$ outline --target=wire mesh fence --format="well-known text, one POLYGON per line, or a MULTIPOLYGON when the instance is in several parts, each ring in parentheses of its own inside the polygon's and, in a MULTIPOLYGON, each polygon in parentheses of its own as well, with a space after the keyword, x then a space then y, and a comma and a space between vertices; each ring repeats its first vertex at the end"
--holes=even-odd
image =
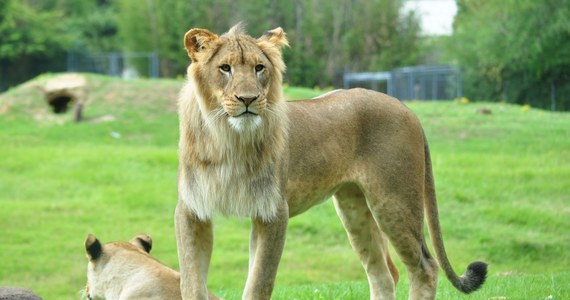
POLYGON ((455 67, 443 65, 423 65, 421 66, 405 67, 394 69, 388 72, 345 73, 343 76, 344 88, 359 87, 369 88, 375 90, 383 92, 402 100, 446 100, 462 97, 462 87, 461 74, 459 69, 455 67))
POLYGON ((157 53, 153 52, 125 52, 127 53, 117 52, 91 53, 86 52, 69 52, 67 59, 67 70, 70 72, 81 72, 98 73, 113 76, 126 78, 143 77, 155 78, 159 77, 159 58, 157 53))

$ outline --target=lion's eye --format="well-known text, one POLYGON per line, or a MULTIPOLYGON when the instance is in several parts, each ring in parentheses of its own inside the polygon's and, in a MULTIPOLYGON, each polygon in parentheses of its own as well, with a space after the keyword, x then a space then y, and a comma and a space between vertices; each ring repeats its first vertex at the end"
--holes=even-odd
POLYGON ((265 69, 265 66, 261 64, 257 64, 255 67, 255 71, 258 72, 260 72, 265 69))
POLYGON ((227 64, 223 64, 218 68, 224 72, 230 72, 231 70, 231 66, 227 64))

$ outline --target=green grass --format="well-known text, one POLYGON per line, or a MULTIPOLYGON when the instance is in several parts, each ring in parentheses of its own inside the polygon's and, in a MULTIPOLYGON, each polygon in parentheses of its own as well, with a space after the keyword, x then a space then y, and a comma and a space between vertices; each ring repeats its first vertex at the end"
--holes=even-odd
POLYGON ((300 87, 291 87, 287 85, 285 85, 283 89, 285 97, 289 100, 293 100, 306 99, 312 98, 322 94, 326 92, 327 91, 324 91, 312 89, 300 87))
MULTIPOLYGON (((493 299, 497 300, 502 299, 570 299, 570 289, 567 284, 570 280, 570 271, 553 275, 549 274, 531 275, 493 275, 488 278, 483 289, 467 296, 462 296, 444 279, 440 278, 438 285, 438 299, 493 299)), ((341 282, 343 283, 301 285, 289 287, 276 288, 272 299, 279 300, 324 300, 367 299, 369 295, 367 282, 341 282)), ((397 299, 408 299, 408 281, 404 279, 397 287, 397 299)), ((235 290, 222 290, 217 294, 228 299, 240 299, 241 290, 235 290)))
MULTIPOLYGON (((103 242, 127 239, 140 232, 150 233, 154 241, 153 254, 167 265, 178 268, 173 223, 174 208, 177 200, 176 183, 178 124, 176 113, 176 96, 182 82, 171 80, 143 80, 123 81, 89 74, 88 101, 84 112, 89 121, 75 124, 69 115, 54 115, 49 110, 36 87, 50 76, 44 76, 0 95, 0 284, 28 287, 47 299, 78 299, 78 291, 84 286, 86 261, 82 244, 87 233, 95 233, 103 242)), ((451 262, 459 274, 473 260, 483 260, 490 264, 490 277, 483 289, 468 298, 544 299, 550 295, 557 299, 569 299, 570 241, 570 114, 549 112, 506 104, 438 102, 408 102, 408 106, 420 116, 430 142, 444 239, 451 262), (491 109, 491 115, 477 113, 483 107, 491 109)), ((332 205, 328 202, 291 221, 285 250, 278 275, 274 299, 362 299, 368 296, 365 274, 351 249, 332 205)), ((249 228, 249 221, 217 217, 215 230, 216 238, 209 283, 212 290, 228 299, 239 299, 246 278, 249 228)), ((456 299, 461 295, 440 275, 438 299, 456 299)), ((308 89, 287 87, 284 92, 289 99, 311 98, 322 92, 308 89)), ((404 268, 397 262, 403 276, 398 288, 398 299, 406 299, 408 285, 404 268)))

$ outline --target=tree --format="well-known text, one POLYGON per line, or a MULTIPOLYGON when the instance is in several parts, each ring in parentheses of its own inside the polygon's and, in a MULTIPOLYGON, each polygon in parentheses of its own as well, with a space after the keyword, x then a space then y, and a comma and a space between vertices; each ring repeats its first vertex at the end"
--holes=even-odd
POLYGON ((25 1, 13 0, 3 0, 0 5, 0 73, 2 88, 8 86, 12 83, 19 82, 45 71, 62 68, 61 59, 71 41, 71 35, 66 31, 65 23, 61 22, 63 15, 56 11, 37 11, 25 1))
POLYGON ((312 1, 294 1, 293 20, 285 23, 292 38, 292 50, 285 56, 288 66, 289 74, 288 78, 292 84, 299 84, 309 86, 317 85, 324 86, 333 84, 340 85, 341 74, 346 71, 375 71, 388 70, 399 66, 419 63, 421 57, 420 53, 419 20, 413 13, 402 14, 403 0, 348 0, 334 1, 314 0, 312 1))
MULTIPOLYGON (((67 51, 98 52, 118 51, 131 52, 155 52, 160 57, 160 76, 174 77, 183 75, 189 60, 183 48, 182 37, 187 30, 194 27, 205 28, 221 34, 240 21, 245 21, 249 32, 252 36, 261 36, 265 31, 281 26, 287 33, 292 48, 283 50, 288 69, 285 79, 292 85, 321 86, 340 85, 343 71, 378 71, 419 62, 421 52, 418 19, 412 14, 401 14, 404 0, 297 0, 289 1, 267 0, 46 0, 0 0, 0 42, 0 55, 9 53, 13 57, 22 57, 33 52, 43 57, 55 53, 64 57, 67 51), (27 26, 17 28, 10 23, 15 19, 27 26), (21 39, 33 40, 34 43, 23 44, 21 39)), ((145 74, 146 62, 137 67, 139 73, 145 74)), ((65 57, 60 59, 65 65, 65 57)))
POLYGON ((284 54, 288 69, 286 78, 291 84, 309 86, 324 86, 339 83, 340 75, 346 70, 362 71, 369 70, 386 70, 402 64, 415 64, 419 59, 419 25, 416 15, 400 15, 403 0, 345 0, 337 1, 315 0, 304 1, 250 0, 218 0, 210 1, 148 0, 142 1, 116 0, 117 9, 121 17, 118 22, 119 33, 124 49, 128 51, 153 51, 159 53, 161 60, 161 75, 166 76, 175 76, 183 73, 188 61, 182 46, 182 35, 191 27, 207 28, 217 33, 222 33, 238 22, 244 20, 252 36, 258 36, 279 25, 285 29, 290 40, 291 49, 286 49, 284 54))
POLYGON ((547 0, 543 1, 523 0, 496 0, 492 1, 476 0, 458 0, 459 11, 454 24, 454 31, 447 48, 450 57, 455 60, 464 70, 465 93, 473 98, 509 101, 520 103, 527 103, 541 107, 549 107, 558 106, 558 109, 570 109, 570 99, 560 97, 570 92, 570 44, 566 41, 570 40, 570 0, 547 0))
POLYGON ((70 36, 66 34, 63 24, 60 21, 62 14, 55 11, 50 12, 46 11, 36 11, 24 2, 12 0, 5 0, 1 5, 0 34, 0 58, 5 59, 15 59, 22 56, 26 57, 30 57, 39 55, 49 57, 67 46, 70 41, 70 36))
POLYGON ((356 1, 352 6, 352 10, 343 44, 345 48, 346 60, 350 62, 348 69, 365 70, 387 70, 397 67, 418 63, 420 56, 418 52, 420 41, 419 37, 420 29, 418 18, 412 13, 401 15, 403 0, 373 0, 371 1, 356 1))

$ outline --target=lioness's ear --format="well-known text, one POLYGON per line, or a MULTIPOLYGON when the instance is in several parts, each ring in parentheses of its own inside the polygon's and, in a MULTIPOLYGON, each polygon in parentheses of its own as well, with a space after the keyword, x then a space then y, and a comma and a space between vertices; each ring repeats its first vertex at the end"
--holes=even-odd
POLYGON ((151 237, 145 234, 141 234, 134 237, 130 240, 130 243, 134 245, 140 249, 148 253, 150 253, 150 252, 152 248, 152 241, 151 237))
POLYGON ((281 48, 285 46, 289 46, 288 41, 286 37, 286 34, 281 27, 279 27, 272 30, 265 32, 258 40, 258 42, 268 42, 279 48, 281 48))
POLYGON ((101 256, 102 252, 102 248, 101 244, 97 238, 93 235, 89 233, 84 243, 85 247, 87 256, 90 261, 96 260, 97 259, 101 256))
POLYGON ((189 56, 193 62, 198 62, 197 55, 198 53, 207 49, 211 44, 211 43, 219 40, 219 37, 215 34, 209 31, 204 29, 192 29, 187 32, 184 37, 184 44, 189 56))

